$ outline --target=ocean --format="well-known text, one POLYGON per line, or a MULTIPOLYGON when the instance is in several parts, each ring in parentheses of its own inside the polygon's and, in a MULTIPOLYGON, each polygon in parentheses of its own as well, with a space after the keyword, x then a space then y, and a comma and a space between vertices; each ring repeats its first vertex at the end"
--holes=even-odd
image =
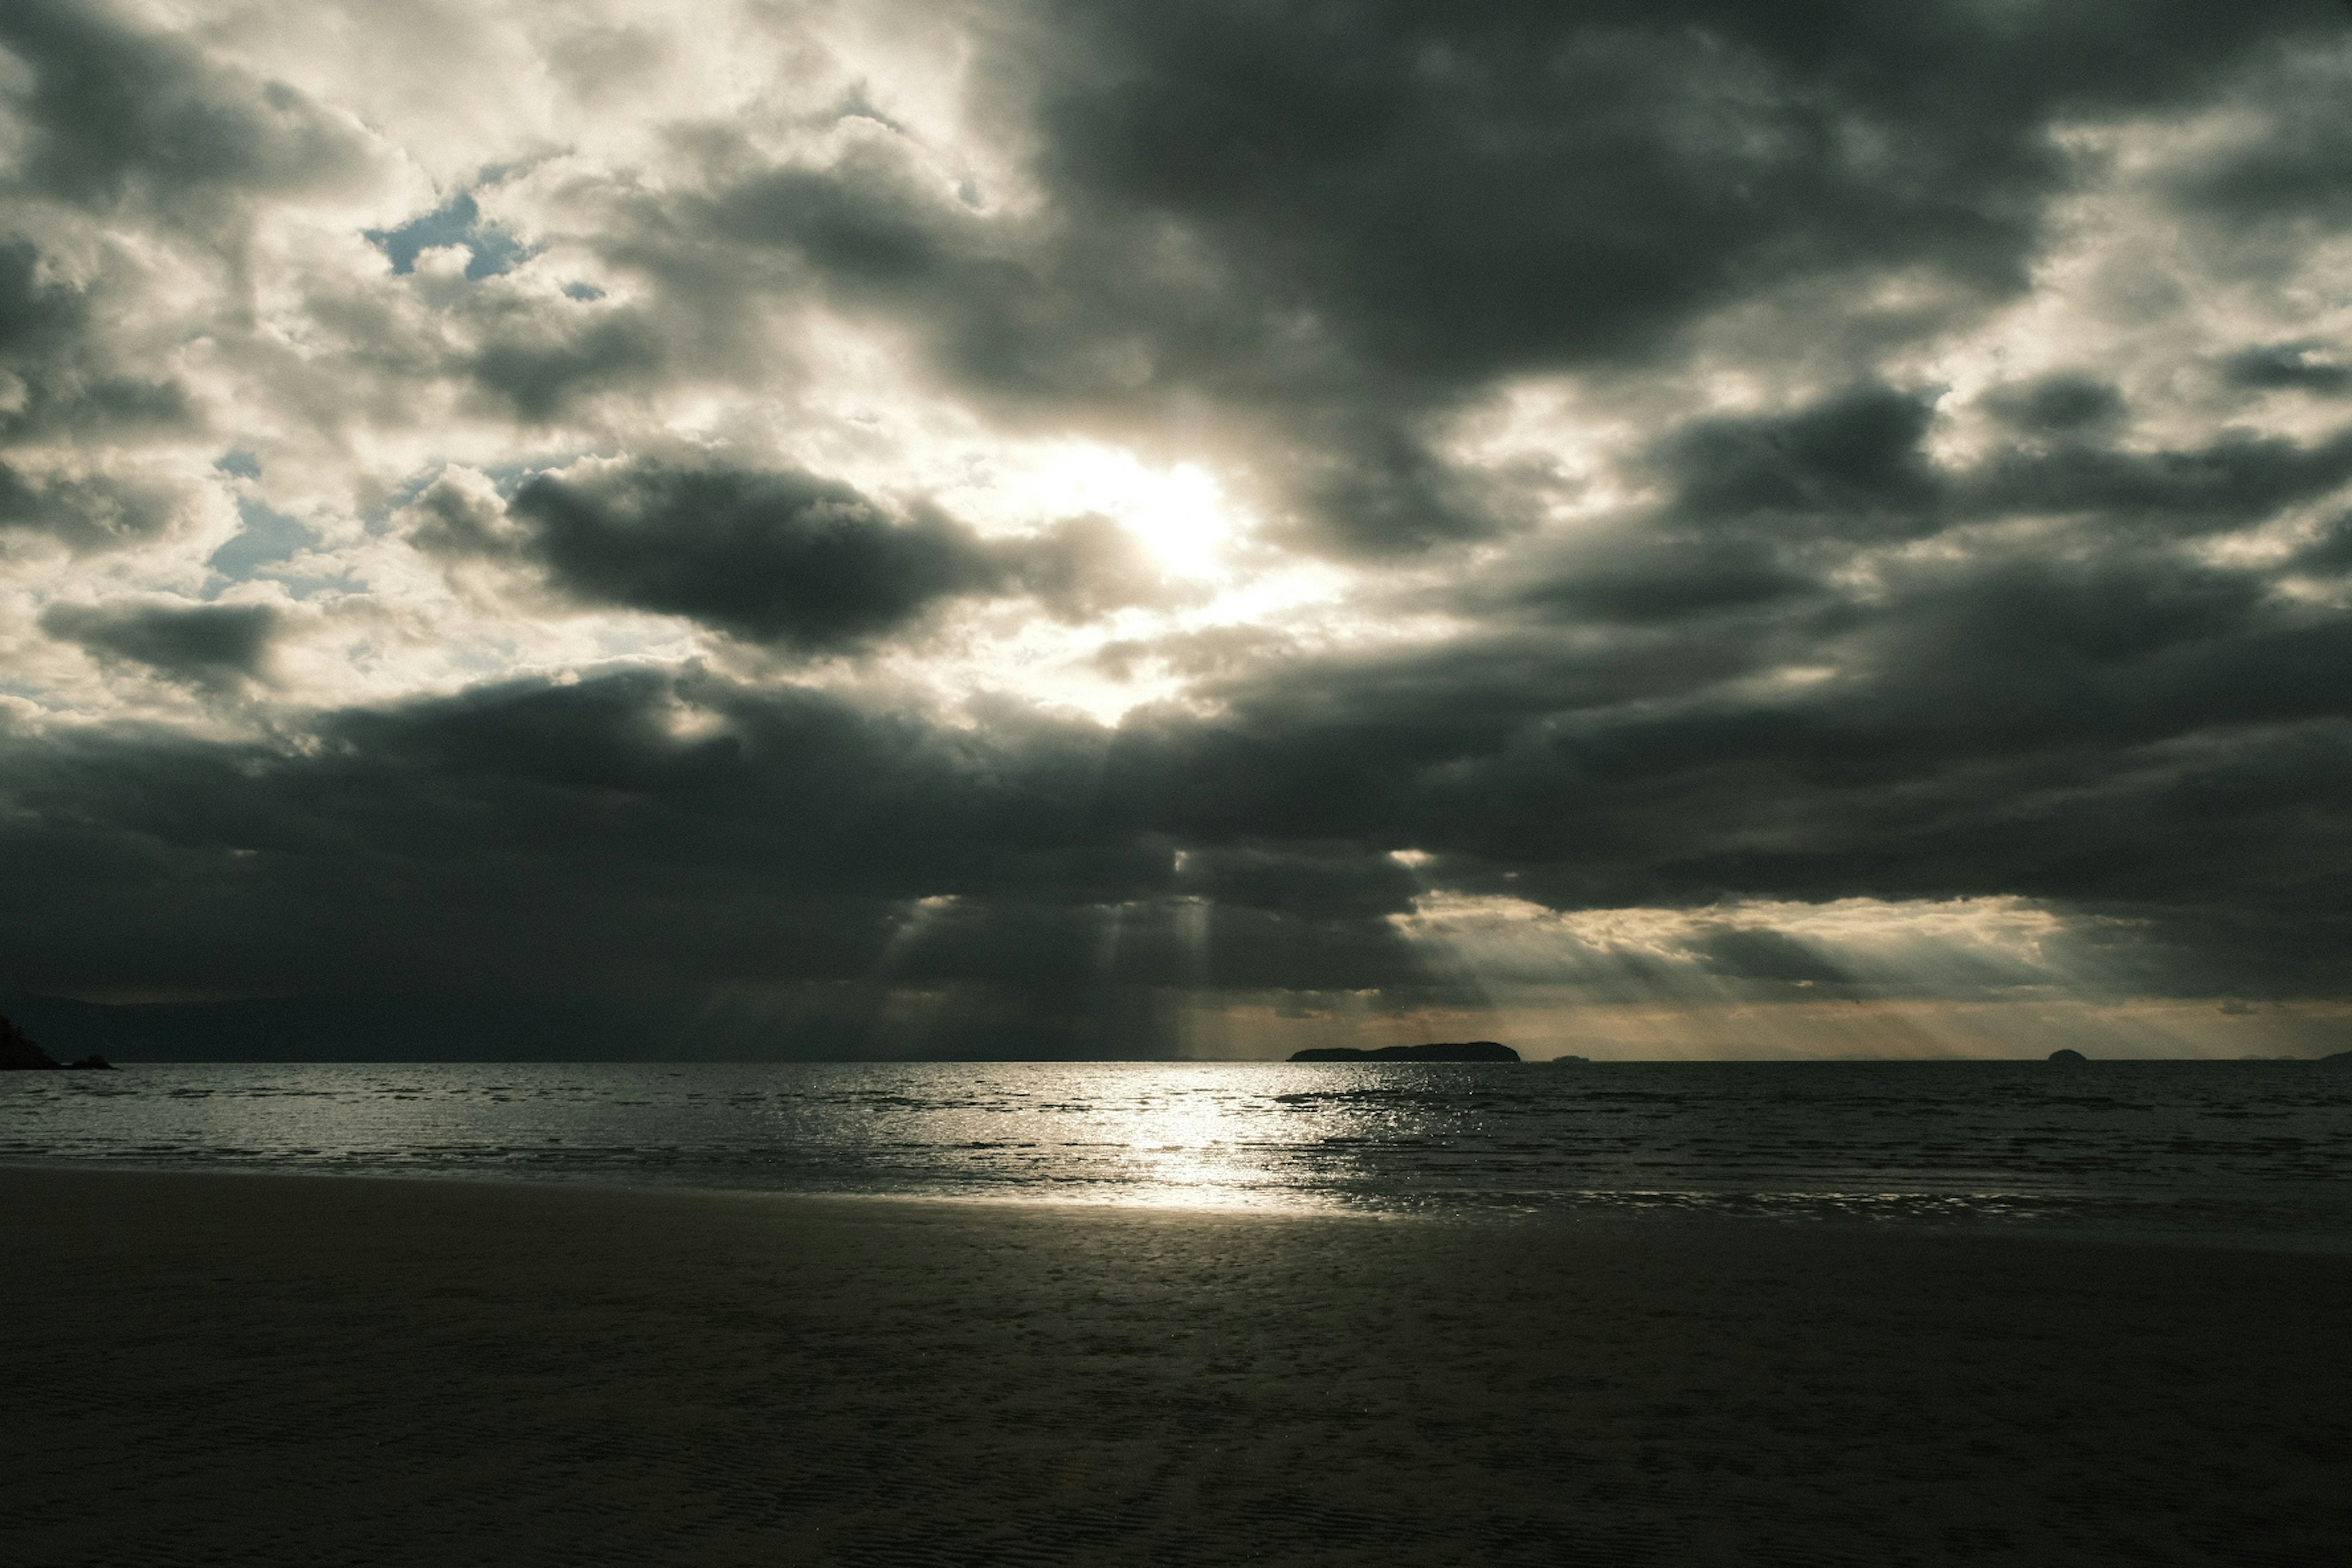
POLYGON ((1464 1215, 1501 1211, 1566 1218, 1711 1216, 2191 1237, 2288 1246, 2352 1247, 2352 1072, 2301 1061, 2177 1062, 1643 1063, 1509 1066, 1367 1063, 322 1065, 137 1066, 120 1072, 0 1075, 0 1163, 665 1184, 793 1192, 1464 1215))

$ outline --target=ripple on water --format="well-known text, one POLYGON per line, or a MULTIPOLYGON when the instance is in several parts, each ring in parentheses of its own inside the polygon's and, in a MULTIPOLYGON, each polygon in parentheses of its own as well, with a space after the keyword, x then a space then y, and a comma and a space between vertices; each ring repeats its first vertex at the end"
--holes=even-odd
POLYGON ((660 1182, 713 1186, 1401 1211, 1752 1215, 1784 1219, 2352 1234, 2352 1084, 2298 1063, 2100 1064, 2110 1084, 2054 1083, 2041 1064, 1593 1064, 1572 1074, 1455 1064, 1170 1064, 596 1067, 139 1067, 100 1084, 20 1074, 0 1088, 0 1156, 10 1160, 660 1182))

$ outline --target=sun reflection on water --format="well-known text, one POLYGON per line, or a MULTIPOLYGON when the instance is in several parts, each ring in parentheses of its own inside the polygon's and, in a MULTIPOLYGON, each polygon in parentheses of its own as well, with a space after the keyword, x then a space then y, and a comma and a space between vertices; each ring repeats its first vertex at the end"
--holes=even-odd
POLYGON ((2352 1084, 2306 1062, 2099 1062, 2065 1073, 2039 1062, 1478 1065, 1416 1064, 699 1064, 140 1067, 121 1075, 19 1075, 0 1086, 0 1160, 689 1185, 729 1189, 1297 1212, 1759 1215, 1929 1223, 2076 1223, 2120 1215, 2164 1224, 2351 1235, 2352 1145, 2341 1137, 2352 1084))

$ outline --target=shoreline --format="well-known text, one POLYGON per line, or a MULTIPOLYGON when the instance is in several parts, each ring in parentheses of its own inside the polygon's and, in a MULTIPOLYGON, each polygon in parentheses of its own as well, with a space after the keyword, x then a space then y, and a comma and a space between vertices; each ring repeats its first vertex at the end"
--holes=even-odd
MULTIPOLYGON (((544 1173, 505 1168, 438 1167, 426 1172, 253 1163, 142 1163, 109 1156, 100 1160, 0 1158, 0 1179, 13 1173, 62 1173, 94 1176, 248 1178, 567 1190, 584 1193, 701 1194, 799 1202, 926 1205, 987 1210, 1192 1215, 1206 1218, 1410 1222, 1444 1226, 1559 1229, 1752 1227, 1837 1235, 1983 1237, 2045 1245, 2168 1248, 2207 1253, 2273 1253, 2352 1258, 2352 1232, 2315 1215, 2307 1226, 2257 1227, 1977 1215, 1956 1218, 1918 1218, 1890 1212, 1875 1215, 1826 1206, 1858 1194, 1689 1191, 1546 1191, 1524 1205, 1497 1200, 1450 1203, 1440 1196, 1416 1207, 1348 1202, 1326 1192, 1318 1202, 1170 1202, 1108 1188, 1088 1195, 1066 1195, 1041 1187, 1013 1192, 885 1191, 740 1185, 682 1180, 631 1180, 601 1174, 544 1173)), ((1895 1197, 1939 1204, 1949 1194, 1893 1194, 1895 1197)))
POLYGON ((502 1563, 2280 1563, 2322 1560, 2352 1527, 2340 1483, 2352 1434, 2352 1259, 2147 1245, 1810 1226, 1365 1224, 1360 1215, 844 1197, 550 1183, 0 1167, 0 1276, 21 1461, 0 1485, 28 1563, 429 1562, 502 1563))

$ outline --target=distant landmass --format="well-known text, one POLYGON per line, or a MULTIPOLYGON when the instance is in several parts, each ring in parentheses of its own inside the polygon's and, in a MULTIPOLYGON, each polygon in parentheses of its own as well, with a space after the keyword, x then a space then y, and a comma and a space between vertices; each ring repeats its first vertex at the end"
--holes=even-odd
POLYGON ((0 1016, 0 1070, 111 1070, 111 1065, 102 1056, 94 1054, 70 1062, 61 1062, 53 1058, 5 1016, 0 1016))
POLYGON ((1351 1047, 1318 1047, 1296 1052, 1289 1059, 1294 1062, 1358 1060, 1412 1060, 1468 1062, 1517 1062, 1522 1059, 1515 1049, 1492 1040, 1453 1043, 1437 1043, 1365 1049, 1351 1047))

